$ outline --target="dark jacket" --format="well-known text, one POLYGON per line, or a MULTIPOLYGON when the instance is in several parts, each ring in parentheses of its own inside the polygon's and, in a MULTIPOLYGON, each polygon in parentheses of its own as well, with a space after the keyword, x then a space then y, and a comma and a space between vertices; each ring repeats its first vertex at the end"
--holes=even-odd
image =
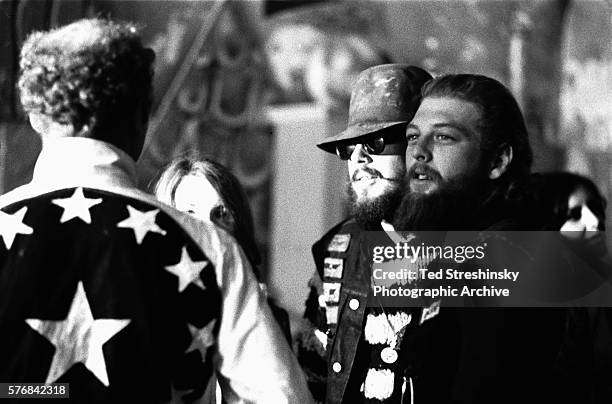
MULTIPOLYGON (((569 309, 563 343, 557 361, 557 370, 563 386, 564 402, 571 403, 577 402, 599 404, 612 402, 612 337, 612 307, 575 307, 569 309)), ((594 300, 605 302, 608 306, 612 279, 609 276, 606 280, 607 289, 602 288, 604 298, 594 300)), ((609 257, 601 257, 600 264, 606 270, 612 270, 612 264, 609 257)))
MULTIPOLYGON (((370 280, 370 259, 365 234, 358 223, 351 219, 339 224, 313 245, 312 249, 317 271, 318 280, 311 281, 311 290, 306 306, 305 319, 312 328, 302 334, 300 341, 309 340, 304 335, 312 334, 315 330, 328 336, 325 350, 307 349, 302 341, 298 345, 298 356, 309 377, 309 382, 316 399, 329 403, 352 402, 364 398, 354 396, 360 387, 352 384, 363 382, 361 375, 351 375, 354 369, 367 370, 366 357, 356 357, 359 344, 364 345, 363 331, 370 280), (319 297, 324 295, 323 283, 340 283, 338 303, 330 302, 319 304, 319 297), (343 259, 343 272, 341 278, 326 276, 325 258, 343 259), (336 235, 350 235, 350 241, 346 251, 329 251, 336 235), (337 318, 328 318, 327 314, 331 311, 332 315, 337 310, 337 318)), ((398 376, 412 379, 415 401, 446 402, 450 391, 437 388, 439 384, 449 385, 453 370, 440 373, 438 366, 448 361, 456 363, 451 357, 458 351, 456 338, 446 339, 457 330, 453 317, 444 313, 421 322, 422 308, 406 309, 414 319, 407 328, 400 352, 407 353, 397 362, 401 369, 398 376), (427 360, 430 356, 437 356, 437 361, 427 360)), ((395 392, 394 396, 399 396, 399 392, 395 392)))
MULTIPOLYGON (((565 316, 564 309, 508 308, 442 308, 437 315, 423 322, 414 320, 408 328, 401 346, 400 369, 398 373, 410 381, 402 402, 409 403, 411 394, 417 403, 514 403, 546 402, 553 379, 552 367, 559 347, 565 316)), ((357 357, 356 353, 361 346, 370 277, 370 262, 363 232, 355 220, 348 220, 336 226, 312 247, 319 279, 312 282, 305 315, 308 323, 328 337, 324 352, 320 348, 317 357, 304 355, 310 351, 300 348, 300 361, 310 376, 311 387, 316 399, 330 403, 365 401, 363 397, 349 396, 358 391, 363 375, 350 375, 354 371, 367 367, 367 358, 357 357), (343 276, 338 280, 325 275, 325 261, 327 257, 343 259, 343 276), (338 303, 320 302, 324 283, 339 283, 340 287, 338 303), (345 252, 329 251, 335 235, 350 235, 350 244, 345 252), (326 312, 338 310, 336 321, 327 321, 326 312)), ((503 220, 489 227, 497 230, 520 228, 514 220, 503 220)), ((422 309, 411 309, 413 318, 421 319, 422 309)), ((399 394, 394 394, 388 402, 400 402, 399 394)))

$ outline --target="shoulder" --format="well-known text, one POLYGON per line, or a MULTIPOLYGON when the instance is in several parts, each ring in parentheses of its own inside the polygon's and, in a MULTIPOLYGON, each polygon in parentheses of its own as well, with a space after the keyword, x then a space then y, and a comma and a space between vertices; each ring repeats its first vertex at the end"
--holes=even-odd
POLYGON ((235 244, 235 240, 227 233, 210 222, 203 221, 196 219, 190 215, 182 212, 158 200, 153 196, 138 189, 134 188, 110 190, 109 191, 126 200, 136 200, 144 206, 148 206, 147 209, 160 211, 161 216, 168 217, 174 226, 181 230, 188 237, 194 241, 213 262, 218 260, 232 248, 227 249, 235 244))
POLYGON ((0 196, 0 208, 6 207, 10 205, 32 197, 37 195, 29 184, 25 184, 10 191, 0 196))
POLYGON ((349 259, 349 257, 355 258, 360 242, 360 238, 364 230, 362 226, 352 217, 341 222, 329 230, 323 237, 313 244, 312 251, 317 273, 322 277, 324 276, 324 267, 328 266, 335 267, 344 267, 344 265, 338 266, 340 262, 344 263, 345 259, 349 259))
POLYGON ((363 230, 360 224, 352 217, 347 219, 346 219, 334 226, 317 241, 313 244, 312 249, 313 255, 317 256, 323 253, 329 247, 331 242, 335 240, 339 244, 337 248, 342 249, 346 243, 347 249, 350 242, 350 240, 356 236, 359 232, 363 230))
POLYGON ((32 215, 34 210, 42 212, 37 217, 37 221, 47 222, 52 219, 42 213, 53 211, 55 216, 57 209, 64 209, 59 201, 63 199, 73 199, 72 208, 79 212, 85 209, 91 217, 93 222, 104 223, 109 226, 116 222, 118 229, 126 228, 147 235, 155 227, 160 234, 168 232, 197 245, 211 259, 217 256, 220 247, 232 244, 231 237, 218 229, 211 223, 202 222, 159 201, 151 195, 133 187, 88 187, 87 185, 75 187, 39 186, 29 183, 0 196, 0 208, 9 212, 24 206, 28 206, 28 216, 32 215))

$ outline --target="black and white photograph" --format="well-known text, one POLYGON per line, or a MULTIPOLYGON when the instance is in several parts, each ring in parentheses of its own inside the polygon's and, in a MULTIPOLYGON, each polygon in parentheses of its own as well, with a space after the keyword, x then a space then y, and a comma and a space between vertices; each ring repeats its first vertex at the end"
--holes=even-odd
POLYGON ((409 404, 612 404, 612 231, 608 201, 612 201, 612 0, 0 0, 0 402, 132 403, 409 404))

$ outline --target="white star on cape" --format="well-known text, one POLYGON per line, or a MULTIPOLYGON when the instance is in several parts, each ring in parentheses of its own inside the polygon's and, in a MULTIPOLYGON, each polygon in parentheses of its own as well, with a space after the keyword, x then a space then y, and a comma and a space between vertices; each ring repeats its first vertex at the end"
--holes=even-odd
POLYGON ((193 283, 203 289, 206 289, 199 276, 201 270, 205 268, 208 262, 206 261, 192 261, 189 256, 186 247, 182 247, 181 260, 177 264, 164 267, 167 271, 179 277, 178 291, 181 292, 187 287, 189 283, 193 283))
POLYGON ((127 204, 127 206, 129 217, 118 223, 116 227, 125 228, 131 228, 134 232, 137 244, 141 244, 146 235, 149 231, 164 235, 166 234, 166 231, 160 228, 155 222, 157 213, 159 213, 159 209, 155 209, 150 211, 144 212, 138 210, 127 204))
POLYGON ((91 216, 89 210, 92 207, 102 202, 101 198, 96 199, 84 198, 83 189, 79 187, 74 192, 72 196, 68 198, 56 199, 52 200, 52 203, 61 207, 65 210, 64 211, 60 219, 60 223, 64 223, 76 217, 78 217, 86 223, 91 225, 91 216))
POLYGON ((55 347, 55 351, 45 383, 50 383, 55 381, 70 369, 74 364, 83 363, 105 386, 109 385, 108 376, 102 346, 107 341, 129 324, 130 319, 94 319, 84 289, 82 282, 79 282, 69 311, 66 318, 61 321, 34 319, 25 319, 26 323, 33 329, 50 341, 55 347))
POLYGON ((207 349, 215 343, 215 340, 213 334, 213 329, 217 320, 212 320, 209 324, 202 329, 196 327, 188 324, 189 329, 193 339, 192 342, 185 352, 187 353, 197 349, 201 352, 202 360, 204 360, 206 356, 207 349))
POLYGON ((8 214, 4 212, 0 211, 0 235, 2 238, 7 249, 9 251, 17 234, 33 234, 33 229, 22 222, 27 211, 27 207, 23 207, 14 214, 8 214))

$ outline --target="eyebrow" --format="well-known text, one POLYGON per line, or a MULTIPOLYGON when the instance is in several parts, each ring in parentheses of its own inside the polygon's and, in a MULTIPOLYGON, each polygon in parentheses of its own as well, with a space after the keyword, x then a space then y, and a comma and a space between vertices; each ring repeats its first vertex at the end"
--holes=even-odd
MULTIPOLYGON (((457 123, 451 122, 446 122, 442 123, 438 123, 433 125, 434 128, 443 128, 448 127, 457 130, 463 134, 464 135, 469 137, 472 136, 472 132, 466 127, 463 125, 457 123)), ((408 129, 415 129, 420 131, 419 127, 411 123, 410 123, 407 128, 408 129)))
POLYGON ((442 128, 447 127, 452 128, 461 132, 466 136, 471 136, 472 132, 465 126, 458 123, 450 122, 445 122, 447 123, 434 124, 433 126, 436 128, 442 128))

